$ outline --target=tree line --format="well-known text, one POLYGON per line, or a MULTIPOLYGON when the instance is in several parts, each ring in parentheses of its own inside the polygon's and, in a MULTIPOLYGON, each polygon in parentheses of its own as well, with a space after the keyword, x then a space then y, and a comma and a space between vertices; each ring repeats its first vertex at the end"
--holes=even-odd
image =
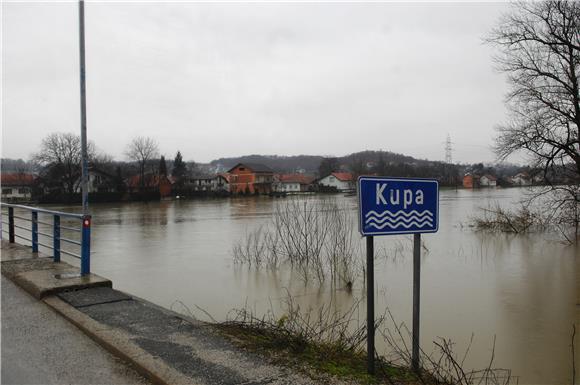
MULTIPOLYGON (((143 193, 149 189, 148 178, 152 176, 158 177, 162 176, 171 178, 178 186, 183 184, 186 177, 192 174, 196 168, 195 162, 185 162, 179 150, 173 160, 169 161, 169 168, 164 155, 160 154, 158 143, 152 138, 139 136, 130 141, 127 145, 124 153, 129 161, 116 161, 110 156, 98 150, 94 143, 89 141, 87 145, 87 152, 90 172, 96 173, 105 179, 102 183, 107 192, 101 192, 101 198, 116 200, 128 192, 129 187, 127 182, 128 178, 137 177, 138 185, 135 192, 143 193)), ((29 162, 3 160, 3 171, 10 167, 15 173, 33 173, 37 175, 33 188, 35 195, 48 201, 71 201, 78 200, 81 187, 81 145, 80 136, 70 133, 51 133, 42 140, 38 151, 32 154, 29 162)))

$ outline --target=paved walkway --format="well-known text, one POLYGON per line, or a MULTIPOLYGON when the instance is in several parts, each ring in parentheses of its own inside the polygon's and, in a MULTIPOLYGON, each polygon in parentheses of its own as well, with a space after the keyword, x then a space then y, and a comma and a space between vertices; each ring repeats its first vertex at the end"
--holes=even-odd
POLYGON ((44 303, 35 299, 2 275, 1 280, 1 384, 148 384, 150 383, 124 363, 99 346, 82 332, 51 309, 44 303))

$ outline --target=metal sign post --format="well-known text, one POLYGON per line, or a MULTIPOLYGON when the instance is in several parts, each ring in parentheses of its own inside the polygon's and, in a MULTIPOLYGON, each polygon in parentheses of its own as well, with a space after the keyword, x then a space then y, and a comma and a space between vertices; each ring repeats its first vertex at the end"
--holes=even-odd
POLYGON ((373 236, 366 236, 367 260, 367 372, 370 374, 374 374, 375 370, 374 361, 375 341, 374 308, 374 251, 373 236))
POLYGON ((359 206, 359 232, 366 237, 367 249, 367 346, 368 374, 374 374, 374 340, 375 336, 374 313, 374 251, 373 236, 378 235, 401 234, 414 234, 413 253, 413 319, 412 342, 412 369, 418 373, 420 366, 419 332, 420 328, 420 267, 421 233, 433 233, 438 231, 438 181, 431 179, 394 178, 375 177, 359 177, 358 184, 359 206))
POLYGON ((83 214, 88 215, 88 164, 87 141, 86 106, 85 63, 85 29, 84 6, 84 0, 79 0, 79 49, 80 95, 81 130, 81 181, 83 214))
POLYGON ((420 274, 421 262, 420 258, 421 244, 421 234, 414 234, 413 255, 413 310, 412 343, 412 370, 418 372, 420 367, 419 340, 420 318, 420 274))

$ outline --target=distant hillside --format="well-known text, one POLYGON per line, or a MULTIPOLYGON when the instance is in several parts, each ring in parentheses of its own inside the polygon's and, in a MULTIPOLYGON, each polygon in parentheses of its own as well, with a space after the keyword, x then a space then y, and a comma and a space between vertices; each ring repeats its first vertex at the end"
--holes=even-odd
POLYGON ((261 155, 248 155, 246 156, 227 158, 221 158, 210 162, 211 166, 219 169, 218 172, 226 171, 238 163, 248 162, 249 163, 259 163, 267 166, 278 172, 295 172, 303 169, 307 173, 314 173, 318 171, 318 168, 323 158, 322 156, 301 155, 293 156, 261 155))
MULTIPOLYGON (((257 154, 238 157, 222 158, 211 161, 210 166, 220 172, 226 171, 238 163, 246 162, 263 164, 271 168, 277 172, 294 172, 299 170, 303 170, 307 173, 314 174, 318 173, 319 167, 325 156, 315 155, 282 156, 272 155, 258 155, 257 154)), ((428 164, 433 162, 425 160, 419 160, 407 155, 399 154, 386 151, 363 151, 335 158, 339 167, 346 170, 350 169, 355 162, 374 163, 378 162, 382 154, 383 161, 387 163, 414 164, 428 164)))

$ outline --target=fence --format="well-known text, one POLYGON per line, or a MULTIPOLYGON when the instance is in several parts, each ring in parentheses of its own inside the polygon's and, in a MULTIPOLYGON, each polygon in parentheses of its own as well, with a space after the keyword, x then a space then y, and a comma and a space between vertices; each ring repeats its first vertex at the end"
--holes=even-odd
POLYGON ((91 216, 87 215, 61 212, 26 206, 13 204, 0 203, 1 209, 7 208, 6 212, 2 210, 2 239, 4 234, 8 234, 9 242, 14 244, 17 238, 30 242, 32 246, 32 251, 37 253, 40 245, 41 246, 52 250, 53 258, 54 262, 60 262, 61 257, 61 253, 80 259, 80 267, 81 275, 86 275, 90 273, 90 247, 91 225, 91 216), (80 255, 61 247, 61 243, 72 245, 80 247, 80 255), (61 219, 74 222, 80 221, 80 228, 77 228, 61 224, 61 219), (80 234, 80 241, 61 236, 64 231, 73 234, 80 234), (39 219, 39 215, 52 217, 52 222, 47 222, 45 218, 39 219), (52 240, 52 244, 40 242, 38 238, 47 239, 52 240), (30 217, 20 216, 22 212, 29 212, 30 217), (22 221, 31 223, 29 227, 22 225, 22 221), (41 229, 49 232, 39 231, 39 225, 44 225, 45 228, 41 229), (15 215, 15 209, 18 210, 20 215, 15 215), (21 222, 17 224, 15 220, 20 220, 21 222), (8 231, 3 227, 8 225, 8 231), (21 230, 18 234, 16 229, 21 230), (25 235, 30 234, 30 238, 25 235))

